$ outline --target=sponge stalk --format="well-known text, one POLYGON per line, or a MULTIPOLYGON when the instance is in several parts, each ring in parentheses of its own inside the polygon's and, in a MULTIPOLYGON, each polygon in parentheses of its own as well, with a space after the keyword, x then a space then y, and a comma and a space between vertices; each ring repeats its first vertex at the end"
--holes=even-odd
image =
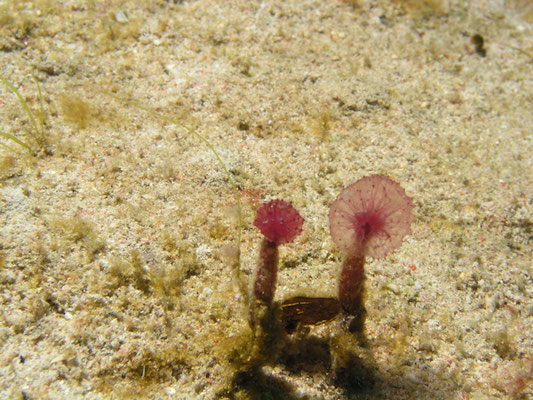
POLYGON ((342 270, 340 276, 338 290, 339 300, 344 311, 350 315, 363 317, 364 310, 363 299, 365 272, 364 274, 365 257, 361 255, 347 255, 344 260, 342 270))
POLYGON ((260 249, 257 273, 257 276, 255 281, 254 290, 255 297, 269 305, 271 304, 274 296, 274 292, 276 284, 277 268, 279 257, 279 253, 277 244, 265 238, 263 238, 260 249))

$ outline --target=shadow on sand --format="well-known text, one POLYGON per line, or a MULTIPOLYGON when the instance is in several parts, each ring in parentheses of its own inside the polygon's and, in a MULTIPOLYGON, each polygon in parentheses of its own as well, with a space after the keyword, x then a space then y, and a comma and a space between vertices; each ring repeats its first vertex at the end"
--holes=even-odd
MULTIPOLYGON (((339 400, 424 399, 438 400, 454 398, 454 392, 458 391, 459 387, 443 381, 430 365, 419 364, 417 369, 421 373, 410 373, 408 379, 400 373, 382 373, 372 354, 371 348, 361 348, 358 352, 346 351, 340 354, 332 348, 330 341, 314 336, 307 336, 302 338, 290 338, 278 361, 288 373, 297 379, 303 374, 323 374, 327 383, 336 394, 340 394, 339 400)), ((262 400, 322 400, 315 395, 311 397, 299 394, 296 387, 282 378, 273 376, 260 367, 237 373, 233 380, 231 389, 224 394, 225 398, 233 399, 262 400)))

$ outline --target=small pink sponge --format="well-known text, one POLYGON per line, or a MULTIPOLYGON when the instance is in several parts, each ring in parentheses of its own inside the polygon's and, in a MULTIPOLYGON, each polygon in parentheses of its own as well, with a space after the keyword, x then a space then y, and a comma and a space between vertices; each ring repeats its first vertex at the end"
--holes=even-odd
POLYGON ((290 202, 279 200, 273 200, 264 204, 258 209, 256 218, 254 224, 269 241, 278 245, 291 242, 301 233, 304 220, 290 202))
POLYGON ((406 235, 410 233, 410 228, 413 218, 412 210, 414 206, 411 198, 407 196, 403 188, 390 178, 378 175, 372 175, 361 179, 343 189, 335 201, 331 204, 329 214, 330 232, 334 242, 345 252, 349 255, 358 255, 382 258, 399 246, 406 235))

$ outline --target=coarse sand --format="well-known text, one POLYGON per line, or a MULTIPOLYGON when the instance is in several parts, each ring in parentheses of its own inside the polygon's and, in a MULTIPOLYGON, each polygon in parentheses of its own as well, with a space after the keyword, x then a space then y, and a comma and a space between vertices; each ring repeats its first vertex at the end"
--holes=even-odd
POLYGON ((533 180, 533 3, 528 0, 143 0, 0 0, 0 74, 23 96, 34 118, 34 125, 14 92, 0 81, 0 399, 417 399, 533 399, 533 180), (400 184, 415 203, 412 233, 396 251, 381 260, 367 260, 365 345, 357 368, 340 384, 330 358, 335 346, 362 347, 339 333, 338 321, 298 329, 285 339, 279 355, 268 366, 245 367, 251 347, 249 297, 262 235, 253 225, 256 209, 271 198, 289 200, 305 219, 301 236, 281 248, 276 303, 296 295, 335 297, 342 254, 329 236, 328 207, 346 185, 370 174, 384 174, 400 184), (162 119, 138 107, 147 107, 177 122, 162 119))

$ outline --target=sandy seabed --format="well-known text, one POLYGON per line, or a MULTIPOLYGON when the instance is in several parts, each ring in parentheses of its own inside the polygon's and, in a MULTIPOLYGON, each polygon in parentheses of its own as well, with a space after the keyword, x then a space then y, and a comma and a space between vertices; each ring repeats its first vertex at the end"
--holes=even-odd
POLYGON ((72 1, 0 1, 0 74, 21 92, 35 118, 34 126, 17 98, 6 85, 0 84, 1 142, 12 149, 0 148, 0 399, 528 399, 533 397, 533 289, 532 285, 533 129, 533 6, 527 0, 501 1, 418 0, 182 1, 145 0, 72 1), (238 356, 246 358, 248 325, 247 286, 252 282, 261 236, 253 224, 256 208, 265 200, 280 198, 292 202, 306 220, 303 233, 294 243, 281 247, 276 301, 296 295, 335 296, 341 253, 329 237, 328 207, 344 186, 370 173, 391 176, 415 201, 415 219, 410 237, 385 260, 370 260, 366 267, 367 333, 372 377, 337 385, 329 365, 329 347, 338 333, 336 322, 302 329, 291 337, 277 359, 254 378, 239 375, 238 356), (180 124, 203 136, 216 149, 240 196, 242 225, 240 271, 233 271, 239 223, 236 197, 229 178, 207 144, 180 124), (105 94, 109 92, 171 117, 177 125, 105 94), (38 90, 32 75, 42 91, 44 124, 41 128, 38 90), (32 155, 7 135, 11 135, 31 147, 32 155))

